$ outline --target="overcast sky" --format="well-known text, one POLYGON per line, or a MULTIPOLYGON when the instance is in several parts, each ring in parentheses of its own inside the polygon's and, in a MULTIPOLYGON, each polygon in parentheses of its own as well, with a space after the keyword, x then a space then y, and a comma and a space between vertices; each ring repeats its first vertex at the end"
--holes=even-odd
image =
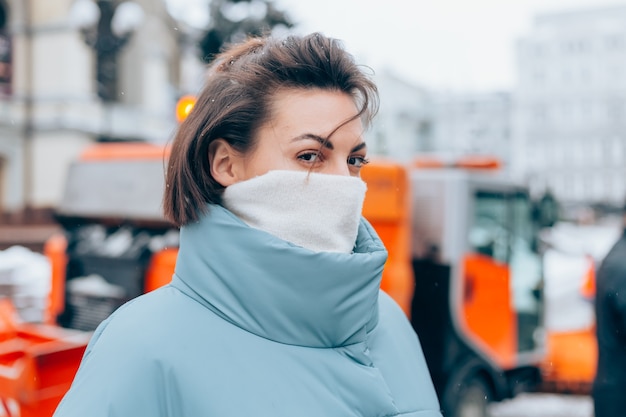
MULTIPOLYGON (((412 83, 432 88, 474 90, 488 90, 509 89, 515 80, 514 55, 514 42, 530 30, 534 14, 541 13, 573 10, 614 5, 626 5, 626 0, 273 0, 298 23, 298 32, 320 31, 330 36, 341 39, 360 62, 369 65, 378 73, 386 70, 412 83)), ((206 0, 171 0, 175 5, 173 13, 201 22, 206 13, 206 0)))

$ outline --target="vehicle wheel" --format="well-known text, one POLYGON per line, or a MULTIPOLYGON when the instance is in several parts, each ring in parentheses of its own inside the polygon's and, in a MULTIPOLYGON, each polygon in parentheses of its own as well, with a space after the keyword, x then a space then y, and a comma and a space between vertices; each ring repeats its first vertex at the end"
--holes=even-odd
POLYGON ((491 394, 489 388, 482 378, 478 376, 472 376, 461 383, 456 385, 454 392, 447 392, 446 399, 443 404, 445 417, 489 417, 488 410, 488 406, 491 394))

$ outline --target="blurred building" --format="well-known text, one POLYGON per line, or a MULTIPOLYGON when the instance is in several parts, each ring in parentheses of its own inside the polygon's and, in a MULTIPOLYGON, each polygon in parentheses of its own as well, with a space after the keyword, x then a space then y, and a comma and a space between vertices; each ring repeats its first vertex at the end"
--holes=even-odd
POLYGON ((486 155, 498 158, 507 167, 510 160, 511 132, 511 115, 512 103, 511 94, 503 92, 461 93, 451 93, 441 92, 434 95, 433 106, 433 121, 431 150, 451 156, 472 155, 486 155))
POLYGON ((139 139, 162 142, 168 141, 175 126, 174 106, 180 92, 181 65, 186 49, 181 45, 182 31, 168 14, 163 0, 129 0, 123 8, 118 0, 0 0, 0 207, 1 221, 17 221, 27 213, 36 213, 55 207, 62 194, 68 164, 78 156, 83 149, 95 140, 139 139))
POLYGON ((515 93, 516 105, 514 120, 514 166, 517 173, 524 176, 538 193, 549 188, 563 202, 577 204, 600 203, 616 204, 623 202, 626 189, 626 167, 625 163, 626 141, 626 6, 602 8, 537 15, 530 33, 518 41, 516 49, 518 81, 515 93))
POLYGON ((432 120, 432 104, 429 93, 424 89, 407 82, 386 71, 382 71, 373 78, 379 90, 380 102, 380 110, 368 135, 368 151, 371 155, 383 157, 403 162, 408 162, 419 152, 431 150, 433 146, 431 134, 432 120))

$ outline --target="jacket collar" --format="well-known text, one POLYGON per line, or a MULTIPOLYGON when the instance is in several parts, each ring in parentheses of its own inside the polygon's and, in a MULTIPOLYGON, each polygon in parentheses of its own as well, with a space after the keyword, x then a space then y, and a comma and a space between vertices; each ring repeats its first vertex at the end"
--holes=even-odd
POLYGON ((377 303, 381 274, 388 253, 373 229, 365 219, 361 220, 354 252, 350 254, 309 251, 257 229, 251 228, 226 209, 217 205, 211 205, 204 216, 196 223, 181 228, 180 246, 173 284, 226 320, 243 329, 262 337, 282 343, 313 347, 336 347, 363 341, 367 332, 377 324, 377 303))

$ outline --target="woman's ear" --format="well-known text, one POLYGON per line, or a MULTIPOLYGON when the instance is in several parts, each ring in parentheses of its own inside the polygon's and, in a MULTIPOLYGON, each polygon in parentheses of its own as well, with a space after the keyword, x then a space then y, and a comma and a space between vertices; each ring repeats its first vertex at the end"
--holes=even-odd
POLYGON ((215 139, 209 146, 209 150, 208 154, 210 171, 212 177, 220 184, 225 187, 227 187, 241 180, 238 175, 240 171, 238 166, 242 163, 241 158, 237 152, 223 139, 215 139))

